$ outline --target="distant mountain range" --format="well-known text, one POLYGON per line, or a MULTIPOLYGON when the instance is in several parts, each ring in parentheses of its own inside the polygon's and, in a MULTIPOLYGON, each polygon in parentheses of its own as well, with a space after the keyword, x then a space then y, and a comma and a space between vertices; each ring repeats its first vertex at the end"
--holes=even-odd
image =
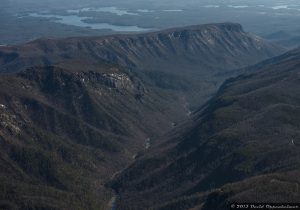
POLYGON ((300 37, 297 32, 293 33, 289 33, 284 31, 280 31, 273 33, 266 36, 265 37, 265 38, 279 45, 284 46, 290 49, 291 49, 295 48, 299 46, 300 37))
MULTIPOLYGON (((269 77, 267 73, 258 74, 253 86, 247 86, 247 79, 257 76, 241 77, 225 83, 217 95, 207 103, 226 79, 243 73, 261 71, 265 63, 249 68, 245 67, 283 53, 284 49, 269 43, 254 35, 244 32, 240 24, 230 23, 222 23, 171 29, 147 34, 123 35, 87 38, 41 39, 19 46, 0 46, 0 120, 0 158, 0 209, 108 209, 113 195, 111 185, 121 194, 116 205, 122 209, 145 209, 155 207, 152 202, 160 200, 161 205, 171 205, 174 199, 180 199, 186 195, 196 199, 195 205, 208 203, 208 197, 196 194, 212 190, 230 182, 278 170, 275 166, 261 165, 258 170, 255 162, 268 157, 271 153, 253 153, 258 156, 247 158, 258 141, 254 137, 261 135, 254 130, 253 142, 248 151, 243 151, 245 144, 251 140, 240 137, 250 128, 246 123, 243 127, 241 123, 253 114, 253 124, 259 119, 260 107, 265 104, 276 102, 277 96, 259 100, 254 96, 244 103, 243 92, 267 83, 269 77), (227 89, 240 81, 241 88, 233 89, 228 96, 222 96, 227 89), (196 111, 200 106, 204 107, 191 116, 191 111, 196 111), (218 173, 225 173, 221 180, 218 173), (149 200, 143 199, 143 195, 149 196, 149 200), (128 165, 135 163, 123 172, 128 165), (233 91, 241 91, 239 95, 233 91)), ((278 139, 272 148, 275 152, 285 147, 278 147, 281 141, 278 139)), ((267 66, 277 64, 277 58, 267 62, 267 66)), ((282 171, 289 161, 283 158, 282 171)), ((296 51, 279 58, 288 59, 296 51)), ((268 145, 268 141, 257 147, 264 150, 264 145, 268 145)), ((278 86, 277 90, 285 91, 289 89, 278 86)), ((277 85, 276 80, 271 79, 270 84, 277 85)), ((293 132, 294 144, 298 143, 293 132)), ((270 163, 274 164, 275 160, 271 158, 270 163)), ((290 163, 296 163, 296 157, 290 163)), ((280 95, 280 91, 273 92, 280 95)))

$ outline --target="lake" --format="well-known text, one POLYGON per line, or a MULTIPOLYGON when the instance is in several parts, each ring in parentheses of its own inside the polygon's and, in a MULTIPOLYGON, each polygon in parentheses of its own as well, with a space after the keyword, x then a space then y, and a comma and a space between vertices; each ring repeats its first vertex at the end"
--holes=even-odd
POLYGON ((82 17, 74 14, 70 15, 61 15, 34 13, 30 13, 27 15, 31 17, 42 18, 46 18, 54 22, 69 25, 81 27, 87 27, 93 29, 107 29, 118 32, 135 32, 146 31, 155 30, 152 28, 144 28, 133 25, 132 26, 116 25, 111 24, 107 23, 90 23, 84 22, 84 20, 91 19, 91 17, 82 17))

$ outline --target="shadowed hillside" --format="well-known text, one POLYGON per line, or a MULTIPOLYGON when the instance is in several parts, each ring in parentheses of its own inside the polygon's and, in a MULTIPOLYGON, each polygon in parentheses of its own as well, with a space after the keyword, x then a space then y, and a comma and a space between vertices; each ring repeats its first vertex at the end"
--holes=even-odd
POLYGON ((136 209, 153 207, 155 209, 188 209, 198 205, 198 210, 203 204, 202 209, 225 209, 227 204, 233 201, 274 202, 299 202, 299 193, 297 176, 300 165, 299 146, 300 99, 299 95, 300 87, 299 83, 300 49, 288 53, 249 68, 253 72, 255 68, 256 73, 231 79, 224 83, 217 94, 202 109, 198 111, 186 125, 162 139, 163 143, 153 148, 119 176, 114 185, 120 194, 120 209, 136 209), (162 203, 169 203, 162 207, 162 203), (238 183, 226 185, 233 182, 238 183))
POLYGON ((170 127, 171 123, 162 110, 160 113, 160 104, 157 104, 158 98, 150 91, 144 88, 141 82, 136 78, 129 75, 121 69, 113 66, 103 66, 103 72, 73 72, 56 67, 34 67, 15 75, 2 75, 0 79, 0 138, 1 164, 0 182, 1 188, 0 207, 6 209, 99 209, 105 209, 112 194, 103 186, 113 174, 122 169, 133 160, 135 154, 144 149, 145 142, 148 137, 164 132, 170 127))

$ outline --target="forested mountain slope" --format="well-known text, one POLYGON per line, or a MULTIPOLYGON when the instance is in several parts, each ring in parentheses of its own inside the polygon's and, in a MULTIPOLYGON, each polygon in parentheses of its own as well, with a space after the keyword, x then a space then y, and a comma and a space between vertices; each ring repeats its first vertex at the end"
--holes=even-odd
POLYGON ((300 49, 285 54, 249 68, 249 70, 255 73, 228 80, 221 87, 217 94, 202 109, 198 111, 186 125, 160 139, 161 144, 154 147, 119 176, 113 184, 120 194, 120 209, 146 209, 150 208, 159 209, 162 203, 170 203, 168 208, 161 209, 187 209, 195 205, 204 205, 202 209, 225 209, 227 204, 233 201, 274 202, 284 201, 295 202, 299 200, 298 177, 300 162, 300 135, 299 131, 300 113, 300 73, 300 49), (211 190, 216 192, 208 194, 211 190))

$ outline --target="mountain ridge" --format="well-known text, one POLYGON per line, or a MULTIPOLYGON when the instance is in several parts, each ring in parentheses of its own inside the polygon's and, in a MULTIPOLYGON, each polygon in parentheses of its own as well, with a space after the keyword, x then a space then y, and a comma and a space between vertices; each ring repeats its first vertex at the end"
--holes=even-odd
MULTIPOLYGON (((224 46, 228 53, 235 53, 228 48, 234 46, 230 42, 232 38, 236 39, 237 46, 242 47, 247 50, 247 44, 252 45, 257 51, 269 45, 270 51, 262 52, 265 58, 273 50, 279 50, 281 49, 270 44, 258 37, 244 32, 241 25, 232 23, 224 23, 222 24, 210 24, 172 29, 156 32, 147 33, 132 35, 118 35, 114 36, 73 38, 49 39, 39 39, 20 46, 15 46, 1 47, 2 55, 12 50, 13 54, 8 54, 7 58, 2 63, 2 67, 10 63, 15 59, 22 56, 22 51, 25 51, 26 55, 32 58, 35 56, 41 56, 45 53, 48 57, 43 61, 47 66, 52 62, 57 62, 58 57, 53 57, 51 62, 50 55, 57 50, 57 56, 61 53, 70 50, 75 50, 84 54, 87 52, 96 57, 108 62, 118 63, 121 65, 132 66, 136 66, 140 56, 147 56, 150 58, 154 55, 163 56, 166 49, 170 53, 175 53, 187 51, 191 55, 196 52, 201 52, 200 45, 208 50, 207 46, 213 47, 218 41, 218 35, 222 35, 220 39, 225 38, 229 32, 231 37, 226 37, 228 40, 227 46, 224 46), (145 54, 139 54, 137 50, 142 50, 145 54), (192 39, 193 44, 185 43, 192 39), (181 51, 176 51, 176 47, 180 47, 181 51), (172 42, 178 42, 174 47, 172 42), (122 56, 127 53, 127 58, 122 56), (238 37, 239 34, 245 37, 238 37)), ((63 58, 64 54, 59 55, 63 58)), ((12 65, 9 70, 12 71, 12 65)), ((71 56, 71 52, 70 54, 65 56, 71 56)))
POLYGON ((35 65, 54 65, 74 71, 98 71, 105 64, 117 64, 129 69, 146 83, 162 92, 174 95, 183 107, 187 103, 190 109, 195 109, 206 101, 228 77, 234 76, 239 73, 228 71, 241 68, 282 53, 284 50, 254 35, 244 32, 240 24, 230 23, 220 23, 171 29, 160 32, 155 32, 131 35, 122 35, 86 38, 41 39, 19 46, 0 47, 0 72, 5 73, 21 71, 35 65))

